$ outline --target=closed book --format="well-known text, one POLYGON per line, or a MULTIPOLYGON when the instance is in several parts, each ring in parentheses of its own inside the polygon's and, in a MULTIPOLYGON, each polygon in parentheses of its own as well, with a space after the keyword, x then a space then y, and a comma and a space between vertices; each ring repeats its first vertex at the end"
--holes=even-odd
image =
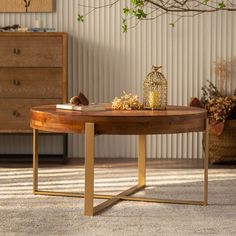
POLYGON ((102 111, 106 110, 106 108, 104 104, 100 104, 92 103, 88 105, 74 105, 69 103, 67 104, 57 104, 56 107, 58 109, 74 110, 77 111, 102 111))

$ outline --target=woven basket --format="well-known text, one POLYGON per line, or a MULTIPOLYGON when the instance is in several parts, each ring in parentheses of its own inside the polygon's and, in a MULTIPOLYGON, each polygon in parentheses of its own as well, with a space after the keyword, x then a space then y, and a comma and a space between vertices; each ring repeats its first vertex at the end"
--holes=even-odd
MULTIPOLYGON (((209 162, 212 163, 219 163, 236 162, 236 120, 226 120, 225 125, 223 133, 219 136, 213 135, 214 134, 209 134, 209 162)), ((202 138, 205 139, 205 137, 202 138)))

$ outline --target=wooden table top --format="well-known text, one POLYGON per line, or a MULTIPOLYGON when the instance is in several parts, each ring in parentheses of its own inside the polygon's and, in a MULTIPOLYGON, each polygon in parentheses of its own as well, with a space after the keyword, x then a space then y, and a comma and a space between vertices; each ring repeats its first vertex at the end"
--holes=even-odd
POLYGON ((86 112, 56 109, 55 105, 45 105, 31 108, 31 128, 52 132, 79 133, 84 133, 85 122, 95 123, 95 134, 149 134, 178 133, 203 131, 205 128, 205 120, 207 117, 207 111, 204 109, 192 107, 178 106, 168 106, 166 110, 157 111, 145 110, 121 111, 108 109, 105 111, 86 111, 86 112))

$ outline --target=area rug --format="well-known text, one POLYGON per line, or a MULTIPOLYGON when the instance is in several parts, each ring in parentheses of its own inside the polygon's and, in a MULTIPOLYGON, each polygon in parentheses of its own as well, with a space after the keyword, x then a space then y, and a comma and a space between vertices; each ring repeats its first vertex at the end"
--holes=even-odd
MULTIPOLYGON (((188 235, 236 235, 236 169, 209 169, 209 207, 197 206, 151 203, 123 201, 95 217, 83 217, 83 199, 70 197, 36 196, 32 194, 32 168, 0 168, 0 236, 40 235, 45 236, 53 235, 116 236, 140 236, 144 235, 153 236, 162 235, 160 236, 171 235, 179 236, 188 235)), ((140 196, 149 196, 171 199, 186 199, 203 200, 203 171, 199 169, 151 169, 147 169, 147 188, 135 195, 140 196)), ((76 192, 81 192, 84 188, 84 168, 62 168, 41 168, 39 174, 39 189, 44 190, 76 192)), ((137 180, 137 170, 133 168, 115 167, 117 168, 96 168, 95 192, 100 193, 117 193, 135 184, 137 180)), ((95 204, 102 202, 96 200, 95 204)))

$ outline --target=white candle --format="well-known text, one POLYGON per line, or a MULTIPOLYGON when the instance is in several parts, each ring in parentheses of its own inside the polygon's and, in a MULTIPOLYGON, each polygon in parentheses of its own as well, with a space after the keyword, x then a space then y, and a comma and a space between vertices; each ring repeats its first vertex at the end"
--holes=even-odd
POLYGON ((34 22, 34 27, 37 28, 42 28, 43 27, 43 23, 42 20, 38 19, 37 18, 34 22))

